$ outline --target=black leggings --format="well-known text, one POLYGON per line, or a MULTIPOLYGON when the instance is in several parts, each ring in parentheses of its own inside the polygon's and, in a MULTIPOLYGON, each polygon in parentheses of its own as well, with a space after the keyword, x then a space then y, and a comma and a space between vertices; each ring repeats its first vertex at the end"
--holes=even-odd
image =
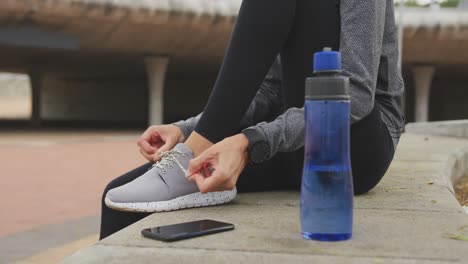
MULTIPOLYGON (((393 143, 385 125, 381 119, 381 113, 377 104, 372 112, 365 118, 351 126, 351 160, 355 194, 362 194, 368 192, 381 180, 389 166, 394 154, 393 143)), ((238 180, 237 188, 240 193, 246 192, 284 190, 300 190, 304 150, 300 149, 290 153, 279 153, 260 166, 253 166, 247 165, 238 180)), ((142 175, 152 164, 148 163, 137 168, 117 178, 108 184, 102 196, 102 206, 100 239, 102 239, 149 215, 148 213, 139 213, 123 212, 110 209, 104 203, 104 197, 109 190, 125 184, 142 175)))
POLYGON ((221 69, 216 82, 214 88, 195 131, 207 139, 214 143, 239 132, 239 123, 273 62, 278 54, 281 54, 283 77, 284 96, 287 107, 301 107, 304 103, 304 85, 306 77, 312 76, 313 54, 325 47, 331 47, 335 50, 339 49, 340 27, 339 0, 244 0, 241 7, 221 69))

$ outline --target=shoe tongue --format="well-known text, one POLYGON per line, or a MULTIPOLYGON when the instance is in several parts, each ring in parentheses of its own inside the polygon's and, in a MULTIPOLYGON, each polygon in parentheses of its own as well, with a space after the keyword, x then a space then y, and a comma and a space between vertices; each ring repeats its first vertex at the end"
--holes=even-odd
POLYGON ((193 153, 191 149, 183 143, 180 143, 178 144, 173 148, 184 153, 190 158, 193 158, 193 153))

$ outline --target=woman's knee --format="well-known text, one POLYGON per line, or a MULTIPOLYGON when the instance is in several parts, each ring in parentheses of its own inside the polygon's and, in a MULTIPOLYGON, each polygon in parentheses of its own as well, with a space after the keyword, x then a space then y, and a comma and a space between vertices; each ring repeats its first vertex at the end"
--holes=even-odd
POLYGON ((372 190, 377 184, 378 183, 372 184, 365 183, 367 184, 358 183, 356 184, 355 182, 354 187, 354 194, 356 195, 360 195, 368 193, 371 189, 372 190))
POLYGON ((371 190, 380 182, 383 177, 383 175, 379 175, 381 176, 377 176, 362 178, 354 178, 353 184, 354 186, 354 194, 356 195, 360 195, 368 193, 371 190))

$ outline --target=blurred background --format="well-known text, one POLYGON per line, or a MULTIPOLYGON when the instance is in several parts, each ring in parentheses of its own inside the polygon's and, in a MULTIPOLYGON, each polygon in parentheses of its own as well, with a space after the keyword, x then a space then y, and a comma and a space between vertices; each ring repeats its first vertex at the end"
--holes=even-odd
MULTIPOLYGON (((143 163, 144 159, 139 156, 136 141, 143 130, 150 124, 168 123, 192 116, 202 110, 216 77, 241 1, 235 0, 136 1, 131 0, 0 0, 0 187, 1 216, 0 221, 0 263, 54 263, 78 249, 97 241, 101 192, 110 180, 143 163)), ((409 0, 395 2, 395 12, 400 38, 402 72, 406 83, 406 94, 402 105, 408 122, 419 122, 460 119, 468 119, 468 0, 409 0)))

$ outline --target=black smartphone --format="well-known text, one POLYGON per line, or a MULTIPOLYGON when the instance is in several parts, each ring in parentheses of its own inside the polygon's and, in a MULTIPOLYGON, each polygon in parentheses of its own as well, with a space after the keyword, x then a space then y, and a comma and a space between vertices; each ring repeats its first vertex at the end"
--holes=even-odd
POLYGON ((176 224, 143 229, 141 232, 144 237, 158 240, 168 242, 176 241, 210 234, 233 230, 235 225, 227 223, 211 220, 200 220, 198 221, 188 222, 176 224))

